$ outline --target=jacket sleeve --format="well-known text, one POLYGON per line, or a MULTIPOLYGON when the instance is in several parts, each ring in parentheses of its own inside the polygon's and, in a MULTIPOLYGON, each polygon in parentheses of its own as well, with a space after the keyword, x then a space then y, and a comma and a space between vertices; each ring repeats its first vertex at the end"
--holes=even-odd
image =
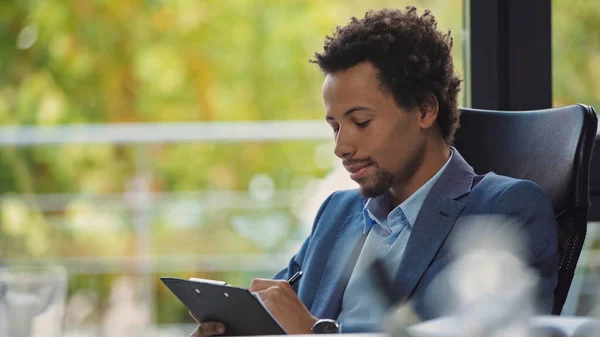
MULTIPOLYGON (((290 260, 287 267, 280 271, 274 275, 273 279, 288 279, 298 271, 302 270, 302 267, 306 253, 310 245, 312 236, 315 232, 318 223, 322 215, 328 204, 335 194, 337 192, 334 192, 323 202, 319 209, 317 213, 312 227, 311 232, 308 237, 304 242, 299 250, 290 260)), ((294 289, 297 293, 299 283, 295 283, 294 289)))
POLYGON ((519 181, 507 187, 499 196, 494 204, 492 213, 505 215, 516 220, 520 227, 519 232, 523 237, 524 248, 523 256, 530 267, 537 272, 539 278, 535 302, 538 314, 550 314, 553 306, 554 294, 558 278, 557 255, 558 249, 557 226, 556 219, 553 209, 552 204, 542 189, 536 184, 530 181, 519 180, 519 181))

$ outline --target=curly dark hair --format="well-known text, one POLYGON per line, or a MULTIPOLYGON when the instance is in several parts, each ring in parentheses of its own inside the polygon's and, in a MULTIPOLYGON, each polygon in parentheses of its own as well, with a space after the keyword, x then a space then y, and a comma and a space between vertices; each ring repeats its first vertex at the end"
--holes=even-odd
POLYGON ((423 104, 427 98, 428 93, 432 93, 436 96, 439 106, 437 122, 443 138, 449 145, 453 143, 454 134, 459 125, 460 113, 458 107, 457 97, 460 90, 461 80, 455 72, 451 52, 453 41, 449 33, 443 34, 437 30, 437 23, 430 11, 426 10, 419 16, 416 8, 409 6, 403 11, 395 9, 384 9, 376 11, 368 11, 362 19, 353 18, 345 27, 336 27, 332 35, 325 38, 323 53, 316 53, 310 62, 317 64, 324 73, 328 74, 347 69, 365 61, 370 61, 378 71, 378 77, 383 89, 393 96, 398 106, 409 109, 423 104))

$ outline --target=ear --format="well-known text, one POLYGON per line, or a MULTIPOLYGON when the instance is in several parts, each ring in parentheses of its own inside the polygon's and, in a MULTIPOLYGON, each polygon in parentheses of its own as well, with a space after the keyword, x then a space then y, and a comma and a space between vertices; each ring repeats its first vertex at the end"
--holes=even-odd
POLYGON ((419 109, 420 113, 419 118, 419 124, 422 129, 427 129, 432 127, 436 122, 438 115, 439 106, 437 98, 433 93, 429 92, 425 94, 424 101, 420 104, 419 109))

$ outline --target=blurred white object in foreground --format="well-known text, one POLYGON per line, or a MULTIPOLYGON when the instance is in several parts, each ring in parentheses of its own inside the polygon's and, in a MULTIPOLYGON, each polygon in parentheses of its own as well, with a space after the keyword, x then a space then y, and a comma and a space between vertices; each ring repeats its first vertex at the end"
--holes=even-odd
MULTIPOLYGON (((561 331, 565 336, 572 337, 589 337, 584 335, 580 335, 581 328, 593 324, 600 324, 600 321, 587 317, 568 317, 544 315, 532 317, 529 322, 532 329, 551 329, 561 331)), ((463 337, 463 329, 461 324, 461 320, 457 317, 445 317, 420 323, 412 326, 407 329, 411 336, 418 337, 463 337)), ((535 337, 540 337, 538 333, 535 337)))
POLYGON ((63 267, 19 268, 5 267, 0 269, 0 336, 17 337, 57 337, 62 336, 62 324, 64 316, 67 281, 67 273, 63 267))
POLYGON ((463 220, 458 228, 459 232, 452 246, 456 253, 456 260, 448 266, 449 285, 456 295, 457 302, 455 308, 462 326, 463 336, 468 337, 525 337, 529 336, 529 321, 534 312, 534 293, 537 282, 537 276, 523 261, 521 254, 524 250, 523 242, 518 230, 519 226, 506 217, 485 215, 473 217, 463 220))
POLYGON ((532 294, 536 283, 535 277, 516 256, 507 251, 485 250, 474 250, 457 260, 453 267, 450 280, 451 284, 457 292, 459 301, 457 310, 466 337, 488 336, 501 337, 528 337, 529 319, 533 313, 533 298, 532 294))
MULTIPOLYGON (((435 317, 454 316, 448 331, 437 329, 438 334, 431 336, 450 336, 473 337, 530 337, 530 319, 534 313, 534 293, 538 279, 536 273, 527 266, 522 258, 526 251, 523 244, 525 240, 519 233, 520 225, 505 217, 487 215, 464 218, 457 222, 449 238, 449 247, 442 248, 438 253, 438 259, 450 259, 450 263, 436 275, 427 290, 426 301, 430 302, 429 307, 436 308, 437 312, 431 314, 435 317)), ((401 316, 406 316, 406 307, 389 315, 394 326, 390 331, 402 331, 408 322, 401 316)), ((416 324, 412 327, 429 327, 416 324)))

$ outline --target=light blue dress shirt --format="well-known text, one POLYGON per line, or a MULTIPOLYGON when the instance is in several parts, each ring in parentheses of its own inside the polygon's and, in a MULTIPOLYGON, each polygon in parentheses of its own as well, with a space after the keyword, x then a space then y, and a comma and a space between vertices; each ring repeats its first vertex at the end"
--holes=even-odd
POLYGON ((342 325, 342 330, 344 324, 379 324, 388 307, 384 300, 380 297, 381 293, 374 290, 365 270, 375 258, 382 258, 388 274, 391 278, 397 272, 414 224, 424 201, 432 188, 444 171, 452 157, 452 152, 450 157, 443 167, 428 181, 407 199, 394 209, 390 211, 391 207, 391 199, 388 192, 376 198, 368 199, 363 210, 364 222, 363 234, 368 234, 344 294, 341 311, 338 320, 342 325))

